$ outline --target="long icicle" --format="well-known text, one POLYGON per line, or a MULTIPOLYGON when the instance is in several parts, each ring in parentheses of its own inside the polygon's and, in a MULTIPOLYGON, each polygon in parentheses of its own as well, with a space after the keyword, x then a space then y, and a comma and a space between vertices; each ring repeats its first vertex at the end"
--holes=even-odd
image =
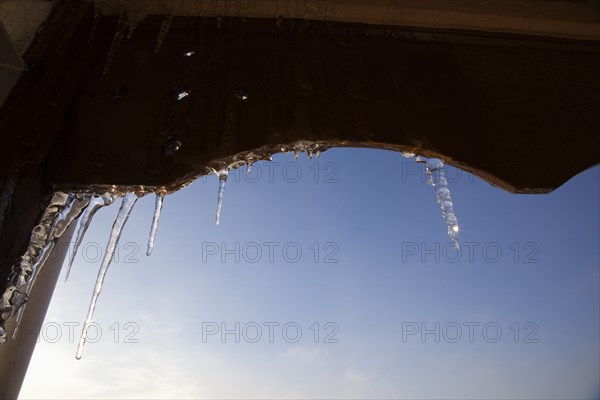
POLYGON ((172 15, 165 15, 165 16, 161 25, 159 33, 155 47, 155 54, 158 54, 164 40, 165 39, 170 28, 173 17, 172 15))
POLYGON ((85 210, 81 216, 74 246, 70 256, 65 279, 65 283, 68 280, 70 273, 76 254, 86 232, 96 212, 104 206, 110 205, 114 200, 113 195, 106 193, 101 196, 93 196, 85 210))
POLYGON ((224 191, 228 175, 228 171, 226 169, 218 172, 215 171, 219 178, 219 184, 217 204, 216 213, 216 225, 220 225, 220 219, 222 207, 224 191))
POLYGON ((426 163, 426 172, 428 176, 428 184, 434 187, 436 195, 436 199, 441 208, 443 217, 447 225, 448 230, 448 234, 453 243, 456 250, 460 249, 458 238, 459 227, 456 216, 453 209, 453 205, 450 192, 448 188, 448 184, 443 170, 444 164, 442 160, 435 158, 427 159, 423 157, 417 157, 416 162, 426 163))
POLYGON ((128 21, 125 11, 120 16, 117 25, 116 31, 114 35, 112 43, 104 65, 103 74, 106 75, 109 71, 112 62, 117 50, 119 47, 122 39, 128 26, 128 21))
POLYGON ((123 229, 126 223, 131 211, 139 198, 135 193, 129 192, 123 198, 122 203, 117 216, 113 224, 109 240, 107 244, 104 257, 97 278, 95 287, 89 307, 87 317, 85 321, 76 354, 76 359, 81 359, 87 338, 87 332, 92 320, 98 298, 101 292, 104 280, 114 254, 117 245, 123 229))
POLYGON ((150 256, 153 250, 155 238, 157 230, 164 199, 165 193, 161 192, 156 194, 155 205, 155 209, 149 237, 147 250, 146 255, 150 256))

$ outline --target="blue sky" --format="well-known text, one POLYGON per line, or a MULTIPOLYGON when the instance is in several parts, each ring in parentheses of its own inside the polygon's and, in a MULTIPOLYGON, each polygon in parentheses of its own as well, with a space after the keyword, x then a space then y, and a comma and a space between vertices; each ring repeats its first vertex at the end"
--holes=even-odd
POLYGON ((77 256, 69 281, 64 285, 64 267, 21 393, 21 398, 198 398, 202 397, 481 398, 596 398, 600 392, 600 255, 600 167, 586 170, 549 195, 512 195, 451 166, 446 171, 459 223, 463 250, 458 255, 451 247, 433 188, 425 183, 424 168, 394 152, 362 149, 331 149, 316 159, 276 154, 273 163, 258 162, 250 175, 239 169, 228 178, 220 226, 215 226, 217 176, 207 177, 166 198, 153 255, 147 258, 145 251, 154 205, 153 195, 139 199, 121 238, 118 255, 108 273, 95 316, 100 334, 96 343, 88 343, 82 361, 74 360, 76 348, 103 252, 119 202, 98 212, 77 256), (74 326, 74 337, 69 337, 69 326, 74 326))

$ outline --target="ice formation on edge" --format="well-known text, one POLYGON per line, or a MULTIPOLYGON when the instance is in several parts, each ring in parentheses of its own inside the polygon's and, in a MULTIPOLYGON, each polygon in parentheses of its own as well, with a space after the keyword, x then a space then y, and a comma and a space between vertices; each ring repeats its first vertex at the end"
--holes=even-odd
MULTIPOLYGON (((16 326, 13 337, 16 333, 32 288, 38 275, 58 240, 74 220, 81 216, 73 250, 69 258, 66 276, 68 278, 75 256, 85 234, 96 212, 101 208, 112 203, 119 195, 114 192, 115 186, 101 195, 82 192, 77 194, 56 192, 37 226, 32 230, 29 247, 14 267, 9 279, 9 285, 0 298, 0 343, 6 342, 5 321, 15 316, 16 326)), ((246 164, 249 173, 253 163, 259 160, 272 160, 272 154, 279 152, 293 152, 295 159, 301 151, 307 153, 308 158, 318 157, 321 151, 327 150, 330 146, 320 143, 301 141, 291 145, 279 145, 272 148, 268 147, 236 156, 232 162, 219 161, 214 168, 209 167, 219 178, 219 184, 216 214, 216 225, 220 223, 224 191, 229 171, 246 164)), ((76 354, 77 360, 82 357, 88 329, 92 321, 96 305, 106 274, 111 263, 123 229, 131 212, 139 197, 148 192, 141 193, 129 191, 124 195, 117 217, 114 222, 101 266, 99 272, 76 354)), ((447 181, 443 172, 444 164, 442 160, 435 158, 426 158, 418 156, 416 162, 425 163, 428 179, 427 183, 435 188, 436 198, 448 228, 448 234, 456 249, 459 250, 458 233, 459 229, 447 181)), ((155 189, 155 208, 148 242, 147 255, 152 253, 155 237, 166 192, 164 188, 159 191, 155 189)), ((414 153, 404 151, 400 153, 406 158, 416 157, 414 153)))

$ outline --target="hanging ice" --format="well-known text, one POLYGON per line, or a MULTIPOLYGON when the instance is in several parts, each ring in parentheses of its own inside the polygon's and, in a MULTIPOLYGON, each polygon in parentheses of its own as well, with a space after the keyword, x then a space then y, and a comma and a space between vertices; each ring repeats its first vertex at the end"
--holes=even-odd
POLYGON ((86 208, 81 217, 73 249, 69 259, 65 280, 66 281, 68 280, 72 266, 74 260, 78 249, 85 234, 95 214, 101 207, 109 205, 114 201, 114 196, 108 192, 101 196, 95 195, 89 200, 89 203, 86 208))
POLYGON ((110 66, 118 48, 119 48, 121 41, 124 36, 126 29, 127 31, 128 25, 127 18, 125 13, 122 13, 119 18, 116 31, 104 66, 103 73, 105 75, 109 72, 110 66))
POLYGON ((219 225, 220 221, 221 212, 224 192, 227 179, 228 175, 228 170, 224 169, 217 172, 215 171, 219 178, 219 184, 217 204, 216 213, 216 225, 219 225))
MULTIPOLYGON (((78 217, 89 202, 89 197, 86 196, 78 198, 75 194, 56 193, 46 212, 54 210, 58 211, 56 207, 61 204, 62 209, 56 215, 47 229, 44 223, 40 224, 34 228, 31 238, 31 245, 40 249, 33 263, 22 261, 20 266, 21 272, 18 283, 20 290, 15 291, 17 296, 11 299, 14 307, 12 313, 16 312, 15 325, 15 329, 12 337, 16 337, 20 323, 25 311, 27 301, 38 276, 45 265, 55 246, 57 241, 64 233, 73 221, 78 217)), ((30 260, 29 250, 21 260, 30 260)))
POLYGON ((436 195, 436 199, 441 208, 443 218, 444 218, 448 228, 448 234, 453 243, 455 248, 459 251, 460 247, 458 240, 458 236, 459 228, 457 219, 454 213, 452 200, 448 187, 448 183, 445 177, 443 169, 444 165, 443 161, 437 158, 432 158, 428 159, 420 156, 415 161, 426 164, 426 172, 428 176, 428 181, 427 183, 434 187, 436 195))
POLYGON ((163 42, 166 37, 170 27, 173 17, 172 15, 166 15, 164 18, 162 23, 160 29, 155 48, 155 54, 159 54, 158 53, 163 42))
POLYGON ((155 205, 155 209, 148 242, 147 251, 146 253, 149 257, 151 254, 153 249, 155 237, 159 221, 161 211, 163 204, 163 200, 165 195, 164 191, 156 194, 155 205))
POLYGON ((124 226, 126 223, 131 211, 138 199, 137 193, 128 192, 123 198, 118 214, 113 224, 109 240, 107 244, 104 257, 99 271, 91 301, 89 307, 87 317, 85 321, 76 354, 76 359, 81 359, 87 338, 87 332, 92 320, 98 298, 101 292, 104 280, 112 259, 124 226))
POLYGON ((99 8, 95 3, 94 6, 94 15, 93 19, 88 38, 87 42, 88 46, 91 43, 97 28, 98 22, 101 16, 101 12, 99 8))

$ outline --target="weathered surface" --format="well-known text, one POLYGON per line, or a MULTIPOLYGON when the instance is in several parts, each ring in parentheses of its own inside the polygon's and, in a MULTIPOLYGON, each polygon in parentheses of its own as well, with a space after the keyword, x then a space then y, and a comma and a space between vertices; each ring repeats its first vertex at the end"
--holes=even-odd
POLYGON ((153 53, 163 17, 150 17, 138 26, 131 39, 122 39, 106 76, 102 73, 116 27, 116 18, 101 18, 91 45, 82 48, 73 77, 82 77, 70 102, 62 129, 47 162, 45 184, 64 186, 94 183, 168 185, 208 161, 271 144, 288 143, 298 140, 322 140, 345 145, 405 148, 441 155, 449 162, 469 170, 512 192, 547 191, 557 187, 574 175, 598 162, 600 122, 596 114, 600 107, 600 54, 594 46, 567 42, 534 42, 523 39, 502 39, 486 45, 483 38, 463 36, 454 43, 413 40, 413 33, 396 28, 292 20, 283 21, 225 18, 219 24, 216 18, 174 18, 167 36, 158 54, 153 53), (168 136, 176 136, 184 145, 174 157, 166 157, 161 150, 168 136), (241 86, 249 91, 248 100, 240 101, 234 94, 241 86), (177 102, 174 93, 181 86, 192 94, 177 102), (182 55, 187 50, 197 51, 191 58, 182 55))
MULTIPOLYGON (((413 7, 413 15, 404 7, 391 8, 387 1, 362 2, 362 13, 335 0, 316 10, 286 6, 282 9, 260 8, 267 1, 249 2, 205 2, 213 8, 199 11, 211 17, 195 17, 199 10, 164 9, 175 15, 167 32, 164 16, 151 16, 140 22, 130 38, 122 37, 105 75, 106 62, 119 23, 117 15, 95 18, 93 5, 76 1, 63 1, 52 11, 44 29, 24 56, 29 68, 0 111, 0 182, 4 194, 0 198, 0 279, 3 283, 16 259, 24 252, 31 231, 42 210, 47 193, 54 188, 75 189, 91 184, 164 186, 174 190, 213 162, 269 145, 286 145, 303 139, 339 146, 364 146, 413 151, 428 156, 436 155, 507 190, 526 193, 547 192, 600 161, 600 54, 596 29, 600 12, 588 13, 591 2, 578 3, 577 12, 565 15, 555 11, 563 2, 551 2, 527 24, 515 11, 515 2, 496 3, 498 13, 486 19, 481 8, 468 13, 439 6, 413 7), (169 137, 175 137, 183 143, 179 151, 167 156, 163 149, 169 137), (175 92, 184 87, 190 95, 177 102, 175 92), (470 32, 428 30, 423 28, 461 28, 470 32), (414 20, 422 29, 395 26, 414 20), (165 38, 156 54, 160 26, 165 38), (241 18, 237 15, 270 17, 281 14, 284 18, 241 18), (248 97, 242 100, 237 94, 241 88, 248 97), (196 53, 189 58, 183 54, 190 49, 196 53), (377 25, 355 24, 382 21, 377 25)), ((198 5, 195 2, 153 2, 149 5, 198 5)), ((104 2, 105 15, 112 14, 108 6, 135 2, 104 2)), ((536 2, 525 2, 535 9, 536 2)))

